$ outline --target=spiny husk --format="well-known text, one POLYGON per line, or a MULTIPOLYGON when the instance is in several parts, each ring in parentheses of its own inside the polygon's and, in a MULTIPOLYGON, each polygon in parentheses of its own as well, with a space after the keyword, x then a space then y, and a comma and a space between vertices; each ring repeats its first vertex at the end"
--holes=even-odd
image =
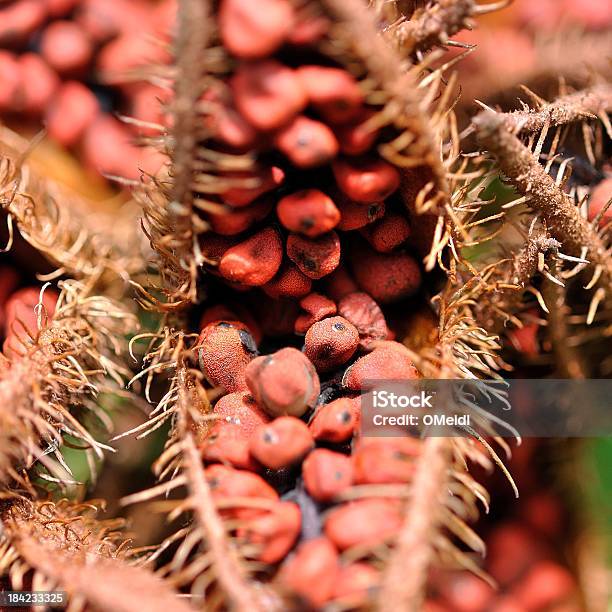
POLYGON ((142 274, 146 269, 147 253, 143 238, 138 226, 138 208, 133 205, 125 205, 118 214, 101 212, 85 198, 35 172, 26 161, 30 148, 27 142, 5 128, 0 128, 0 204, 6 213, 9 232, 9 244, 4 248, 11 249, 15 224, 23 238, 59 269, 55 276, 63 274, 97 285, 99 289, 112 290, 119 294, 126 289, 128 278, 142 274), (112 287, 119 283, 118 291, 112 287))
POLYGON ((64 590, 69 598, 69 611, 74 612, 89 609, 119 612, 132 612, 137 609, 159 612, 170 610, 187 612, 193 608, 180 600, 174 591, 150 570, 145 568, 146 557, 138 558, 136 549, 130 549, 129 542, 122 530, 124 526, 123 520, 101 520, 97 518, 99 503, 77 503, 64 499, 57 502, 32 500, 24 496, 10 495, 0 502, 0 575, 7 575, 14 590, 64 590))
POLYGON ((58 449, 65 434, 70 434, 84 444, 93 466, 93 454, 101 457, 105 445, 94 438, 80 421, 89 412, 103 423, 107 420, 97 401, 97 394, 108 391, 119 393, 129 372, 123 367, 119 357, 123 349, 123 337, 137 326, 134 316, 126 312, 117 304, 107 298, 91 295, 81 283, 73 280, 59 282, 61 291, 53 318, 48 319, 42 304, 38 307, 38 329, 33 338, 24 331, 19 334, 21 344, 10 359, 4 363, 0 377, 0 482, 6 483, 14 479, 19 480, 21 470, 29 468, 35 461, 40 461, 51 473, 49 477, 62 480, 70 477, 61 465, 61 454, 58 449), (50 450, 57 458, 60 464, 50 458, 50 450))

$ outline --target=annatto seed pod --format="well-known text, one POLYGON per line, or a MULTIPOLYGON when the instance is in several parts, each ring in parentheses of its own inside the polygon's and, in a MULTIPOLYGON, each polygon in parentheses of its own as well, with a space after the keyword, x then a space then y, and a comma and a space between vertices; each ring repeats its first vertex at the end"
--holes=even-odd
POLYGON ((401 245, 408 239, 411 234, 411 229, 407 219, 403 215, 395 213, 389 213, 385 217, 366 227, 362 230, 362 234, 376 251, 382 253, 389 253, 401 245))
POLYGON ((295 322, 295 334, 305 334, 312 325, 317 322, 336 313, 336 306, 334 302, 321 294, 315 293, 311 293, 300 301, 300 306, 307 314, 300 315, 295 322))
POLYGON ((197 351, 200 368, 210 382, 216 386, 221 386, 228 392, 246 390, 245 371, 248 364, 257 355, 257 347, 247 327, 239 321, 217 321, 207 325, 201 332, 198 340, 197 351))
POLYGON ((342 380, 342 385, 352 391, 361 391, 366 381, 387 380, 413 380, 419 378, 419 374, 413 362, 403 349, 402 345, 398 343, 387 342, 385 345, 360 358, 346 370, 342 380), (397 348, 392 347, 397 344, 397 348))
MULTIPOLYGON (((220 464, 216 464, 206 467, 205 473, 214 500, 218 502, 247 497, 278 501, 279 497, 277 492, 260 476, 250 471, 236 469, 220 464)), ((246 508, 237 504, 236 507, 218 509, 221 515, 228 518, 249 519, 262 514, 264 510, 256 508, 246 508)))
POLYGON ((269 227, 258 232, 246 240, 229 249, 223 254, 219 266, 219 273, 228 280, 250 286, 257 286, 265 284, 272 279, 280 267, 283 255, 282 243, 278 232, 273 228, 269 227))
POLYGON ((271 355, 259 357, 251 362, 245 373, 246 383, 260 406, 273 417, 286 415, 299 417, 314 406, 320 392, 319 378, 313 365, 301 352, 293 348, 284 348, 271 355))
POLYGON ((272 423, 260 426, 250 438, 249 446, 251 454, 264 466, 275 470, 287 467, 299 461, 310 451, 314 444, 313 437, 307 425, 298 418, 290 416, 276 418, 272 423))
POLYGON ((310 424, 310 429, 315 440, 329 441, 335 443, 345 442, 351 439, 353 435, 358 429, 360 406, 360 398, 339 398, 318 408, 310 424))
POLYGON ((222 0, 219 11, 219 25, 221 37, 224 47, 235 56, 250 59, 264 57, 272 53, 283 44, 284 40, 293 28, 294 16, 291 3, 286 0, 261 0, 255 3, 248 0, 222 0))
POLYGON ((325 523, 325 535, 342 551, 357 545, 370 546, 379 544, 396 536, 402 525, 402 518, 399 501, 390 499, 382 498, 380 499, 365 499, 346 503, 331 511, 325 523))
POLYGON ((319 190, 313 189, 308 189, 293 193, 280 199, 277 206, 277 213, 280 221, 284 227, 293 232, 297 232, 313 238, 332 230, 340 220, 340 213, 331 198, 319 190))
POLYGON ((277 147, 296 167, 305 169, 321 166, 331 161, 338 153, 339 145, 332 130, 323 123, 304 116, 298 116, 277 134, 274 142, 277 147))
POLYGON ((277 563, 284 559, 295 543, 301 531, 301 512, 298 505, 292 502, 279 502, 263 514, 249 520, 246 526, 238 530, 239 537, 247 544, 256 546, 258 550, 255 557, 261 562, 270 564, 277 563))
POLYGON ((231 81, 232 89, 236 106, 249 123, 259 130, 267 131, 278 129, 286 124, 306 106, 308 100, 300 80, 294 71, 275 60, 262 60, 239 65, 231 81))
POLYGON ((294 556, 284 563, 279 573, 279 582, 289 590, 298 595, 312 606, 318 608, 331 598, 339 568, 339 558, 337 550, 328 539, 322 537, 302 543, 298 548, 294 556))
POLYGON ((355 484, 386 484, 408 482, 413 478, 415 470, 415 462, 420 454, 421 448, 421 441, 411 438, 362 438, 354 451, 352 456, 354 469, 355 484))
POLYGON ((345 363, 353 356, 359 344, 359 335, 357 329, 343 317, 336 316, 324 319, 311 326, 307 332, 305 338, 304 352, 320 373, 333 370, 345 363))
POLYGON ((398 189, 400 184, 400 176, 398 170, 390 164, 379 158, 347 158, 334 161, 332 165, 333 172, 339 187, 350 199, 357 203, 370 204, 383 201, 398 189))
POLYGON ((368 294, 361 292, 354 292, 343 297, 338 304, 338 310, 339 314, 350 322, 357 330, 359 334, 361 347, 366 349, 371 342, 377 340, 383 340, 387 339, 389 332, 385 318, 379 306, 368 294))
POLYGON ((353 482, 353 467, 350 457, 327 449, 314 449, 303 462, 302 473, 305 487, 309 494, 318 501, 327 502, 332 500, 340 493, 350 487, 353 482))
POLYGON ((351 258, 351 268, 356 281, 362 290, 366 292, 378 302, 383 304, 395 302, 411 296, 419 290, 422 281, 420 269, 414 258, 403 252, 384 254, 379 253, 369 248, 360 248, 353 250, 351 258))
POLYGON ((331 231, 314 239, 310 239, 293 233, 287 239, 287 255, 305 275, 313 279, 319 279, 331 273, 339 265, 341 249, 339 237, 336 232, 331 231))
POLYGON ((348 608, 359 608, 366 604, 370 598, 373 591, 379 586, 380 580, 380 572, 369 564, 362 562, 356 562, 341 568, 336 580, 332 598, 337 603, 341 603, 348 608))
POLYGON ((262 287, 263 291, 269 296, 275 299, 282 298, 302 298, 310 292, 312 285, 312 280, 305 275, 290 261, 285 260, 276 276, 262 287))

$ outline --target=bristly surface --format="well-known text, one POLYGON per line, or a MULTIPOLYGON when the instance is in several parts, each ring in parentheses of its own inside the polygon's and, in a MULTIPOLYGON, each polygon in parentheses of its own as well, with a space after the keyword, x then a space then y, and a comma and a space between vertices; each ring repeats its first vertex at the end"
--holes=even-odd
POLYGON ((120 612, 132 612, 139 609, 155 612, 187 612, 193 608, 178 598, 177 593, 171 590, 167 584, 143 566, 148 559, 138 556, 139 550, 131 549, 123 531, 123 520, 101 520, 97 518, 99 504, 93 502, 80 504, 66 500, 55 501, 36 501, 20 496, 8 496, 0 504, 0 574, 8 574, 12 587, 17 590, 28 588, 35 590, 63 590, 70 597, 69 610, 74 612, 86 609, 120 612))
POLYGON ((48 319, 42 303, 38 308, 38 329, 32 336, 24 330, 19 335, 21 344, 10 359, 3 362, 0 375, 0 482, 6 484, 12 480, 21 480, 20 472, 39 460, 48 471, 47 478, 55 481, 70 480, 59 450, 64 435, 69 434, 83 443, 92 462, 94 454, 100 456, 105 445, 97 441, 80 421, 87 412, 104 417, 96 399, 98 394, 105 391, 120 392, 129 373, 123 366, 120 358, 124 345, 123 337, 137 326, 134 317, 109 299, 89 294, 84 286, 76 281, 61 281, 61 292, 53 318, 48 319))

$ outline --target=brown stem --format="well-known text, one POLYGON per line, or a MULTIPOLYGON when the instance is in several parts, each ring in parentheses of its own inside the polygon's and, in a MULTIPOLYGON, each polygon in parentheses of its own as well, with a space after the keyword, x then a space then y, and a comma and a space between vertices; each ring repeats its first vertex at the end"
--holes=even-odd
POLYGON ((473 0, 441 0, 436 3, 423 9, 419 9, 411 19, 400 23, 395 27, 391 28, 390 34, 403 53, 409 55, 417 51, 425 51, 439 45, 445 45, 449 38, 453 35, 469 26, 469 18, 473 15, 476 4, 473 0))
POLYGON ((422 609, 428 572, 434 555, 433 538, 441 523, 440 510, 444 503, 443 496, 448 494, 445 488, 450 457, 449 439, 440 437, 430 437, 424 442, 418 462, 414 479, 411 486, 413 493, 406 511, 406 519, 390 559, 383 581, 378 602, 378 609, 382 612, 395 612, 399 610, 407 612, 417 612, 422 609))
POLYGON ((600 285, 606 290, 610 289, 612 282, 612 261, 604 243, 592 226, 581 216, 579 211, 567 194, 561 190, 534 157, 531 151, 515 136, 506 129, 503 116, 486 110, 477 116, 473 121, 480 144, 495 156, 501 170, 520 193, 529 197, 529 205, 541 215, 551 236, 560 242, 564 251, 573 256, 579 257, 583 256, 583 247, 587 249, 586 258, 595 266, 601 269, 600 285))
POLYGON ((561 97, 537 111, 518 111, 501 114, 506 128, 510 131, 516 133, 526 132, 531 133, 541 130, 548 124, 553 127, 567 124, 585 119, 591 118, 595 115, 612 111, 612 86, 606 84, 596 86, 561 97))

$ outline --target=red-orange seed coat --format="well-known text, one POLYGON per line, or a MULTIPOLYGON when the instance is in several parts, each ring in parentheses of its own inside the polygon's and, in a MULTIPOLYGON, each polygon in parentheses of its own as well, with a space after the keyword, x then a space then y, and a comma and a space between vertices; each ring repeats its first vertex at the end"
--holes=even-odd
POLYGON ((299 417, 315 405, 320 391, 320 385, 318 376, 314 367, 304 354, 293 348, 289 347, 280 350, 273 354, 256 358, 250 363, 245 373, 246 381, 248 387, 260 406, 271 416, 289 415, 299 417))
POLYGON ((273 199, 265 195, 246 207, 234 208, 229 206, 222 212, 208 212, 208 219, 214 232, 221 235, 235 235, 244 232, 255 223, 262 220, 269 214, 273 207, 273 199))
POLYGON ((275 470, 287 467, 299 461, 310 451, 314 444, 313 437, 307 425, 298 418, 291 416, 283 416, 275 418, 271 423, 259 427, 250 439, 249 445, 251 454, 264 466, 275 470))
POLYGON ((340 220, 340 213, 331 198, 319 190, 313 189, 307 189, 290 194, 280 199, 277 206, 277 212, 280 222, 290 231, 297 232, 309 237, 316 237, 333 229, 340 220))
POLYGON ((250 286, 258 286, 263 285, 272 279, 279 269, 282 261, 283 251, 281 239, 277 231, 272 227, 263 229, 244 241, 226 251, 221 258, 219 266, 219 273, 228 280, 250 286))
POLYGON ((363 235, 377 252, 384 253, 388 253, 402 244, 411 236, 411 229, 407 219, 403 215, 396 213, 389 213, 385 217, 366 227, 362 231, 363 235))
POLYGON ((220 196, 224 203, 236 207, 246 206, 250 204, 263 194, 271 191, 283 183, 284 179, 284 173, 280 168, 273 166, 268 166, 261 168, 257 168, 247 171, 240 171, 226 172, 219 177, 227 181, 228 187, 221 192, 220 196))
POLYGON ((222 0, 219 10, 219 28, 224 47, 231 53, 241 58, 259 58, 272 54, 284 41, 293 28, 294 15, 291 3, 286 0, 258 0, 254 2, 250 0, 222 0))
POLYGON ((336 203, 341 215, 341 219, 337 226, 337 229, 345 231, 360 229, 382 218, 385 213, 385 206, 384 202, 373 203, 366 206, 360 203, 353 202, 342 194, 336 201, 336 203))
POLYGON ((373 146, 379 134, 379 129, 371 127, 369 120, 375 115, 374 111, 368 110, 363 110, 355 120, 348 124, 337 126, 335 130, 341 151, 348 155, 359 155, 367 153, 373 146))
POLYGON ((262 287, 263 291, 269 296, 275 299, 282 298, 302 298, 310 292, 312 285, 312 280, 305 275, 290 261, 285 261, 276 276, 262 287))
POLYGON ((278 149, 298 168, 311 168, 320 166, 329 162, 337 155, 339 148, 338 141, 329 127, 323 123, 304 116, 298 116, 277 134, 274 142, 278 149))
POLYGON ((398 189, 400 182, 400 175, 396 168, 384 160, 376 158, 345 159, 337 159, 332 165, 333 172, 339 187, 349 198, 356 202, 367 204, 379 202, 384 200, 398 189))
POLYGON ((325 296, 318 293, 311 293, 300 301, 300 307, 307 312, 299 316, 295 323, 295 334, 305 334, 313 324, 325 318, 336 314, 336 306, 334 302, 325 296))
POLYGON ((332 231, 313 239, 296 234, 291 234, 287 241, 287 255, 305 275, 313 279, 319 279, 333 272, 339 264, 341 252, 340 240, 336 232, 332 231))
POLYGON ((356 327, 360 337, 360 344, 365 350, 372 341, 387 339, 389 332, 383 312, 378 305, 367 293, 359 292, 355 292, 345 295, 338 303, 338 313, 356 327))
POLYGON ((336 316, 324 319, 312 325, 306 334, 305 339, 304 353, 320 372, 327 372, 335 369, 349 360, 355 352, 359 344, 359 335, 357 330, 352 324, 342 317, 336 316))
POLYGON ((238 109, 250 124, 261 130, 275 130, 286 124, 307 105, 307 97, 299 78, 293 70, 274 60, 260 60, 262 61, 244 63, 239 66, 231 82, 235 102, 238 109))
POLYGON ((318 408, 309 426, 315 440, 322 440, 337 443, 345 442, 351 439, 358 426, 360 407, 360 398, 339 398, 329 403, 318 408))
POLYGON ((312 451, 306 458, 302 466, 302 474, 306 490, 314 499, 324 502, 330 501, 340 493, 350 487, 353 482, 353 467, 350 457, 327 449, 319 448, 312 451))
POLYGON ((362 439, 354 451, 352 456, 354 468, 355 484, 386 484, 407 482, 412 479, 415 469, 415 462, 420 453, 421 446, 419 441, 408 437, 404 438, 396 438, 387 437, 381 438, 362 439))

